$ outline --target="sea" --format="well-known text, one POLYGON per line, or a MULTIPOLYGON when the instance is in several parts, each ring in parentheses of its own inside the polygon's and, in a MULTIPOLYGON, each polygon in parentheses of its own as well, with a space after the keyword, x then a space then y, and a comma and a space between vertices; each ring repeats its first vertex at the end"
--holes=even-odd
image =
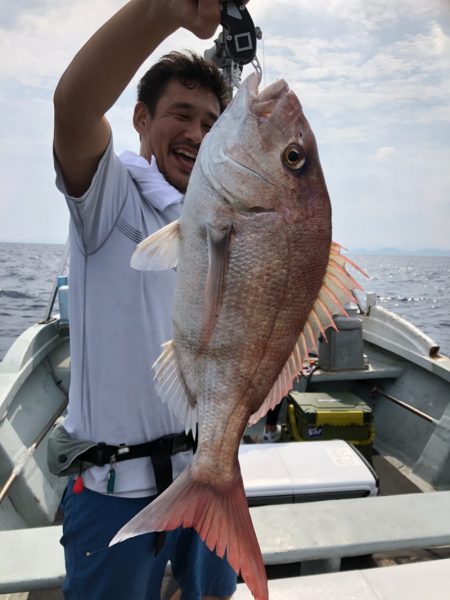
MULTIPOLYGON (((376 292, 378 304, 404 317, 439 344, 443 354, 450 355, 450 256, 374 255, 348 254, 367 274, 367 278, 351 271, 367 292, 376 292)), ((0 243, 0 360, 2 360, 12 343, 26 328, 45 317, 56 279, 64 270, 64 245, 40 244, 0 243)))

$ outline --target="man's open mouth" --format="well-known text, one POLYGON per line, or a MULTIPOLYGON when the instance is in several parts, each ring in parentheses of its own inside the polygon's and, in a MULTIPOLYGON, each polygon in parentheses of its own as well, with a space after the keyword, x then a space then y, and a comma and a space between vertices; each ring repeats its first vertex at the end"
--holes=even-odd
POLYGON ((173 152, 177 159, 180 164, 185 168, 190 170, 193 168, 197 155, 197 153, 191 150, 183 149, 174 149, 173 152))

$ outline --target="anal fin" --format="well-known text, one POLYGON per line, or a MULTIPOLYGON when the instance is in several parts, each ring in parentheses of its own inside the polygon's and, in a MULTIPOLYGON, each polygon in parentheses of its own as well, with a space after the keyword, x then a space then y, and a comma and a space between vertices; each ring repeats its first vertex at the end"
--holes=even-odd
POLYGON ((198 418, 197 403, 191 399, 187 390, 180 370, 175 352, 174 342, 172 340, 163 344, 163 351, 153 365, 155 385, 155 387, 161 399, 169 407, 185 426, 186 434, 191 430, 194 437, 196 436, 196 426, 198 418))

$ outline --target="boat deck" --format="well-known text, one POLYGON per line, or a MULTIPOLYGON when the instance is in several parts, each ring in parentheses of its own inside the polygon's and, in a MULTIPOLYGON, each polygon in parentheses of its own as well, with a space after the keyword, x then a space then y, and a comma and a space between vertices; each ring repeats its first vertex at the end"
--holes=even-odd
POLYGON ((384 496, 400 494, 417 493, 423 491, 396 468, 385 458, 375 451, 374 450, 372 458, 372 464, 380 479, 379 486, 379 494, 384 496))

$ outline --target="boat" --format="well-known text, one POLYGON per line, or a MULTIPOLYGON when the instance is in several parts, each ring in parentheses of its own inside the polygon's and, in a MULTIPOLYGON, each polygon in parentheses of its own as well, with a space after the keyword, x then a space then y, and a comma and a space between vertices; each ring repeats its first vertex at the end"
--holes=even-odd
MULTIPOLYGON (((439 345, 406 320, 378 305, 374 294, 366 294, 359 298, 358 305, 350 306, 346 324, 340 325, 336 317, 337 331, 330 330, 329 340, 319 339, 317 356, 312 357, 310 371, 294 385, 293 392, 324 394, 352 393, 372 408, 375 437, 371 440, 369 461, 380 480, 379 486, 380 496, 397 496, 404 504, 404 512, 408 511, 410 495, 437 494, 450 490, 450 359, 439 352, 439 345), (355 326, 348 327, 350 320, 355 326)), ((49 474, 46 461, 46 441, 55 422, 66 410, 70 380, 70 329, 65 310, 55 314, 51 308, 46 318, 24 331, 11 346, 0 366, 0 536, 30 530, 41 532, 57 523, 59 505, 66 480, 49 474)), ((283 424, 284 441, 300 444, 288 403, 284 404, 280 419, 283 424)), ((246 431, 243 442, 257 443, 264 423, 259 423, 246 431)), ((0 572, 0 592, 21 590, 16 586, 12 589, 2 588, 0 572)), ((323 498, 312 504, 322 505, 323 498)))

